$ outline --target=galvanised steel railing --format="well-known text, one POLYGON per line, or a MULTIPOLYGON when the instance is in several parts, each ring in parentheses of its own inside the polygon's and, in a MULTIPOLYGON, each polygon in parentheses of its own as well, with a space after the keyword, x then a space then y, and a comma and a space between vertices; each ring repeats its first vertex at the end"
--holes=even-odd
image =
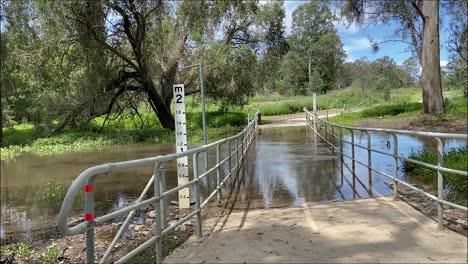
POLYGON ((451 139, 468 140, 468 134, 439 133, 375 128, 367 128, 338 125, 322 119, 304 108, 306 115, 306 126, 314 131, 314 135, 318 136, 331 146, 334 151, 338 151, 341 155, 341 173, 343 173, 343 156, 352 160, 351 173, 355 176, 356 168, 356 163, 368 168, 368 176, 369 186, 372 186, 372 171, 382 175, 393 180, 393 190, 394 200, 398 200, 398 184, 401 184, 430 198, 438 203, 438 230, 443 230, 443 217, 444 205, 462 210, 466 212, 468 208, 443 199, 443 193, 444 179, 443 172, 459 175, 461 177, 468 177, 468 171, 457 170, 444 167, 444 144, 443 139, 451 139), (435 165, 402 156, 398 154, 398 135, 405 135, 420 136, 435 140, 437 144, 437 150, 438 164, 435 165), (437 171, 438 178, 437 182, 438 190, 437 197, 418 188, 398 178, 398 164, 399 160, 416 164, 437 171), (389 153, 372 147, 371 132, 385 133, 393 137, 393 153, 389 153), (392 175, 377 169, 372 166, 372 152, 379 153, 393 158, 393 166, 394 170, 392 175), (360 132, 366 135, 367 139, 367 146, 363 146, 355 143, 355 136, 356 132, 360 132), (358 160, 355 154, 355 147, 367 150, 367 162, 358 160), (343 142, 351 145, 351 156, 345 153, 343 149, 343 142), (343 138, 343 130, 348 130, 351 134, 349 142, 343 138), (336 142, 340 144, 336 147, 336 142))
POLYGON ((136 210, 154 204, 156 216, 160 219, 155 221, 155 236, 143 243, 120 259, 115 263, 124 263, 153 244, 156 249, 156 263, 162 263, 162 237, 193 217, 197 217, 197 236, 202 237, 202 224, 201 211, 216 194, 219 202, 221 198, 221 188, 234 172, 239 169, 247 154, 248 148, 255 139, 255 132, 257 127, 258 115, 258 110, 253 119, 248 121, 248 125, 237 135, 230 137, 180 153, 114 163, 109 163, 92 167, 82 172, 72 184, 68 190, 63 202, 58 218, 58 231, 65 236, 70 236, 86 232, 86 255, 87 263, 95 263, 95 247, 94 243, 95 227, 119 216, 129 214, 99 263, 104 263, 110 255, 116 243, 128 226, 136 210), (94 218, 94 184, 97 177, 108 177, 112 174, 126 169, 140 167, 146 165, 154 165, 154 173, 141 194, 135 203, 127 207, 99 217, 94 218), (169 227, 166 223, 167 196, 194 185, 194 195, 195 201, 194 210, 169 227), (169 190, 165 189, 165 180, 164 163, 190 155, 193 159, 193 180, 169 190), (83 185, 85 192, 85 221, 72 227, 68 227, 67 220, 70 214, 73 202, 83 185), (201 202, 199 184, 200 180, 216 171, 217 186, 203 202, 201 202), (216 149, 216 164, 200 175, 198 169, 198 155, 204 153, 210 149, 216 149), (144 200, 146 194, 153 184, 154 197, 144 200), (227 163, 229 170, 226 175, 220 167, 227 163), (221 147, 227 145, 227 154, 222 154, 221 147), (232 152, 233 142, 235 142, 235 148, 232 152), (236 159, 233 167, 233 159, 236 159))

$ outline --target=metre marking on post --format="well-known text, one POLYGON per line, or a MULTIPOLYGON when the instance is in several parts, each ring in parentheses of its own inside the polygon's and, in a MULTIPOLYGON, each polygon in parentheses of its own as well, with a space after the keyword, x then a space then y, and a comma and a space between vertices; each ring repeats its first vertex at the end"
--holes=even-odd
MULTIPOLYGON (((187 151, 187 142, 186 123, 185 100, 184 88, 184 84, 175 84, 173 88, 175 116, 176 145, 176 152, 179 153, 187 151)), ((177 159, 177 168, 178 184, 179 186, 185 184, 189 182, 189 178, 188 157, 186 156, 177 159)), ((185 188, 178 191, 179 201, 179 208, 190 208, 189 188, 185 188)))

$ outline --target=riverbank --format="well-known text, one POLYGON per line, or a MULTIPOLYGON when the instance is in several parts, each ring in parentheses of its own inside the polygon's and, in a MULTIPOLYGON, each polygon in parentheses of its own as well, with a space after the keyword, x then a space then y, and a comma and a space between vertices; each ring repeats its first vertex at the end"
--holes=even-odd
MULTIPOLYGON (((51 155, 73 152, 96 150, 103 150, 124 145, 140 143, 151 144, 158 144, 171 143, 175 141, 174 131, 162 128, 155 114, 144 108, 139 111, 140 115, 136 116, 129 113, 124 113, 120 116, 111 116, 107 119, 103 116, 94 119, 89 123, 78 129, 67 128, 61 132, 49 133, 40 132, 33 124, 19 124, 3 129, 3 146, 0 151, 2 161, 10 160, 22 154, 51 155)), ((252 114, 259 110, 263 117, 302 113, 304 106, 312 110, 312 96, 278 96, 272 95, 270 96, 257 96, 250 98, 248 104, 242 107, 233 107, 227 112, 221 112, 222 105, 213 101, 208 101, 206 106, 207 116, 208 137, 211 142, 227 135, 233 135, 241 130, 246 125, 248 113, 252 114)), ((318 110, 337 108, 367 107, 384 102, 375 92, 364 92, 359 89, 348 88, 340 90, 334 90, 327 94, 317 96, 318 110)), ((202 129, 201 106, 199 98, 194 98, 187 102, 187 120, 188 142, 194 144, 202 142, 203 136, 202 129)), ((416 100, 420 94, 420 89, 412 88, 393 90, 390 102, 403 102, 416 100)))
POLYGON ((468 104, 467 97, 457 97, 459 98, 450 99, 446 101, 445 113, 438 116, 430 116, 422 113, 422 103, 402 103, 381 105, 373 107, 357 113, 347 113, 331 118, 330 121, 338 124, 362 127, 385 128, 421 131, 441 132, 448 133, 467 133, 468 104))
MULTIPOLYGON (((84 131, 69 129, 53 134, 46 134, 38 132, 33 125, 20 125, 4 129, 4 146, 1 150, 1 161, 10 160, 20 155, 28 153, 42 156, 74 152, 96 150, 104 150, 109 148, 113 148, 125 145, 142 143, 147 144, 162 144, 175 142, 175 135, 174 131, 162 128, 154 116, 148 116, 144 122, 133 123, 135 120, 128 118, 117 121, 107 121, 108 125, 100 132, 103 120, 100 118, 93 120, 89 127, 84 131)), ((242 112, 231 112, 227 113, 217 112, 209 112, 207 115, 208 137, 211 142, 229 135, 233 135, 242 130, 247 121, 247 114, 242 112)), ((196 112, 194 113, 187 113, 187 135, 189 143, 194 144, 202 142, 203 138, 202 122, 201 113, 196 112)))

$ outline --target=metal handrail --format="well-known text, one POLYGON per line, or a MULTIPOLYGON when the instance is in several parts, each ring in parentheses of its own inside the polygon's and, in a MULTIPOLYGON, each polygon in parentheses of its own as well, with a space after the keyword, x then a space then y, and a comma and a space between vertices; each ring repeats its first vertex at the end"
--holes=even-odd
POLYGON ((390 129, 356 127, 340 125, 321 119, 314 113, 309 112, 305 107, 304 109, 306 116, 306 126, 314 131, 314 136, 317 135, 321 138, 335 150, 341 154, 341 172, 343 175, 343 157, 351 158, 352 164, 353 182, 355 177, 355 164, 357 163, 368 168, 368 173, 369 187, 372 187, 372 171, 376 172, 394 181, 393 187, 394 189, 394 200, 398 200, 398 185, 399 183, 438 202, 438 230, 443 230, 443 204, 467 212, 467 207, 450 202, 443 199, 443 188, 444 184, 443 177, 443 172, 455 174, 462 176, 468 176, 468 172, 444 167, 444 142, 440 139, 459 139, 468 141, 468 134, 439 133, 390 129), (427 137, 435 139, 437 146, 438 165, 436 165, 412 159, 398 154, 398 134, 427 137), (398 161, 401 160, 423 166, 427 168, 436 170, 438 175, 438 192, 437 197, 418 188, 398 178, 398 161), (371 134, 368 132, 376 132, 390 134, 393 138, 393 153, 391 153, 372 148, 371 143, 371 134), (394 158, 394 170, 392 175, 372 167, 372 152, 389 156, 394 158), (368 151, 367 163, 358 160, 355 156, 355 147, 359 147, 368 151), (367 146, 363 146, 355 143, 354 136, 356 131, 366 134, 367 138, 367 146), (343 143, 351 144, 351 156, 344 153, 343 147, 343 143), (348 130, 351 134, 351 141, 343 140, 343 130, 348 130), (335 128, 339 128, 339 135, 336 135, 335 128), (337 139, 339 142, 339 146, 334 145, 337 139))
POLYGON ((197 217, 198 236, 202 237, 202 227, 201 210, 216 193, 219 202, 221 198, 221 188, 234 171, 238 172, 247 152, 248 148, 255 138, 255 133, 258 123, 258 110, 254 117, 241 132, 233 136, 180 153, 114 163, 109 163, 91 167, 82 172, 71 185, 66 194, 58 218, 58 231, 65 236, 70 236, 86 232, 86 255, 87 263, 95 263, 94 244, 94 227, 119 216, 129 214, 112 242, 100 262, 104 264, 120 236, 127 227, 136 210, 155 203, 155 211, 160 220, 155 220, 156 235, 120 259, 115 263, 124 263, 152 244, 156 242, 156 263, 162 263, 162 236, 170 232, 183 223, 195 216, 197 217), (134 204, 102 216, 94 218, 94 183, 97 176, 104 176, 127 169, 154 164, 153 175, 137 200, 134 204), (169 227, 166 226, 166 206, 165 197, 181 189, 186 188, 195 185, 195 210, 169 227), (194 179, 184 184, 167 191, 165 189, 165 180, 164 163, 170 161, 190 155, 193 157, 193 171, 194 179), (74 201, 79 191, 84 186, 85 192, 85 221, 70 228, 67 223, 74 201), (199 193, 199 181, 216 170, 217 187, 201 204, 199 193), (212 148, 216 148, 216 165, 199 175, 198 168, 198 155, 212 148), (228 154, 226 158, 221 159, 221 153, 220 149, 223 144, 228 144, 228 154), (151 185, 154 185, 154 197, 143 200, 151 185), (221 176, 221 166, 227 162, 229 166, 229 172, 221 176), (236 148, 232 152, 231 145, 235 140, 236 148), (235 166, 231 167, 233 156, 235 157, 235 166))

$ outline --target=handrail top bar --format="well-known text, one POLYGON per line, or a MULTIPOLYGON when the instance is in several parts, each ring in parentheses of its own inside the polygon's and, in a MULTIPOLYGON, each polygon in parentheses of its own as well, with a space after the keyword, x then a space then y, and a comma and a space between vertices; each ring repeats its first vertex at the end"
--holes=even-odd
POLYGON ((416 131, 408 130, 387 129, 381 128, 373 128, 357 127, 341 125, 324 120, 315 115, 307 110, 307 108, 302 109, 307 113, 311 115, 320 119, 324 122, 338 127, 352 130, 367 131, 377 132, 392 133, 408 135, 413 135, 429 137, 435 137, 447 139, 461 139, 468 140, 468 134, 449 133, 431 132, 416 131))

